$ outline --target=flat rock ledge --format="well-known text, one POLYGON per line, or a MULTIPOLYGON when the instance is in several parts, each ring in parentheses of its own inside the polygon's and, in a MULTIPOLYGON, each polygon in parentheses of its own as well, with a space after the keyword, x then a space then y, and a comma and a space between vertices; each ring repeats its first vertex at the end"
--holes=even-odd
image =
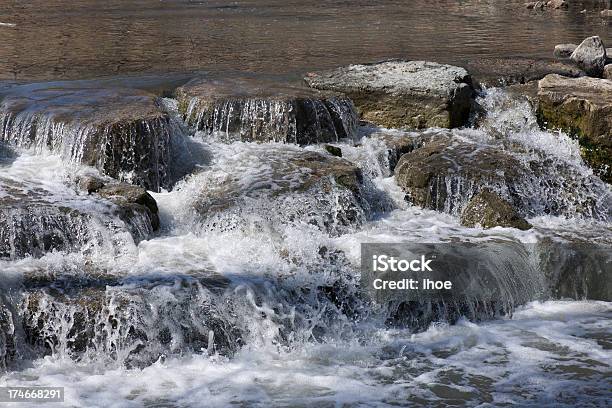
POLYGON ((253 78, 230 78, 222 80, 206 79, 195 79, 176 90, 179 112, 187 124, 209 136, 215 136, 225 142, 242 141, 268 142, 273 141, 303 145, 334 142, 344 139, 352 139, 357 134, 358 118, 351 100, 342 94, 331 92, 321 92, 307 88, 253 78))
POLYGON ((306 83, 313 88, 345 93, 353 100, 363 120, 389 128, 419 128, 436 127, 453 128, 465 125, 469 118, 475 96, 475 92, 470 75, 464 68, 423 61, 387 61, 378 63, 359 65, 351 65, 328 71, 309 73, 305 78, 306 83))
POLYGON ((561 129, 571 135, 577 137, 582 149, 582 155, 585 160, 605 182, 612 183, 612 80, 585 77, 573 79, 562 77, 558 75, 549 75, 540 81, 538 87, 538 117, 542 124, 548 128, 561 129))
POLYGON ((111 177, 156 191, 168 186, 168 172, 171 136, 169 115, 162 109, 160 101, 155 95, 139 90, 119 88, 100 89, 64 87, 57 87, 50 84, 12 87, 0 104, 0 141, 27 148, 47 149, 59 154, 66 160, 92 166, 111 177))
POLYGON ((523 58, 520 57, 516 58, 481 58, 468 60, 459 64, 464 67, 470 72, 474 82, 487 87, 493 87, 517 85, 539 80, 549 74, 556 74, 568 77, 578 77, 587 75, 571 61, 559 61, 552 59, 541 59, 523 58))

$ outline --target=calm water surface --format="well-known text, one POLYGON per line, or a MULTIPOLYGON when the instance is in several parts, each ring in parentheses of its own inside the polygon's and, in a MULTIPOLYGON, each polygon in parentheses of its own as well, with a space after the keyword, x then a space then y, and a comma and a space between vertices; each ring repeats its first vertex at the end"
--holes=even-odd
POLYGON ((196 70, 221 71, 246 71, 287 74, 298 74, 308 70, 392 57, 435 60, 447 62, 483 56, 524 56, 549 57, 555 44, 563 42, 578 42, 588 35, 600 35, 611 47, 610 20, 601 18, 598 11, 606 7, 606 0, 573 1, 569 11, 535 11, 525 9, 523 0, 408 0, 354 1, 242 0, 238 1, 148 0, 44 0, 25 1, 9 0, 0 5, 0 78, 20 80, 78 78, 138 73, 182 72, 196 70))

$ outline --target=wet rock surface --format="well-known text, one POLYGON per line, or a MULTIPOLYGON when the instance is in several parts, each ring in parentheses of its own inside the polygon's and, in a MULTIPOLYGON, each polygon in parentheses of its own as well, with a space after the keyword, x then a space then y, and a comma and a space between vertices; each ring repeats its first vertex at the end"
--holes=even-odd
POLYGON ((585 78, 570 79, 551 74, 539 82, 538 99, 538 114, 544 125, 552 129, 559 128, 578 138, 582 149, 583 157, 605 181, 612 182, 612 82, 604 79, 585 78))
POLYGON ((190 182, 199 191, 192 204, 201 221, 210 228, 224 230, 255 227, 260 223, 249 214, 258 214, 265 221, 276 227, 289 223, 306 223, 322 230, 337 233, 362 224, 365 220, 365 214, 362 187, 363 179, 360 169, 344 159, 312 151, 286 150, 273 146, 262 146, 234 153, 235 157, 248 157, 251 167, 259 170, 254 173, 241 173, 241 168, 228 168, 222 165, 194 177, 190 182))
POLYGON ((239 141, 276 142, 294 143, 302 145, 333 142, 354 137, 357 129, 357 117, 351 100, 339 93, 317 91, 284 83, 246 78, 229 78, 224 80, 208 79, 195 79, 181 87, 176 92, 179 112, 188 124, 206 134, 216 136, 226 142, 239 141))
POLYGON ((480 226, 484 228, 491 228, 499 226, 526 230, 532 227, 524 218, 520 217, 510 203, 503 199, 498 195, 487 189, 483 189, 470 200, 461 215, 461 224, 465 226, 472 227, 480 226))
POLYGON ((224 309, 232 307, 225 294, 231 282, 209 270, 194 271, 188 276, 176 276, 159 279, 110 273, 86 265, 74 270, 51 271, 34 270, 25 277, 21 286, 21 294, 12 300, 19 303, 19 322, 23 332, 20 347, 22 352, 28 349, 40 356, 52 353, 56 355, 81 360, 100 357, 96 354, 103 350, 107 361, 115 361, 128 367, 143 367, 179 350, 203 353, 230 355, 241 345, 240 330, 232 325, 234 314, 224 309))
POLYGON ((75 88, 65 85, 57 88, 52 84, 13 86, 4 96, 0 104, 0 122, 2 126, 0 140, 23 148, 47 149, 59 154, 66 160, 96 167, 103 173, 119 180, 139 185, 155 191, 169 184, 168 173, 171 140, 170 119, 155 95, 142 91, 125 88, 75 88))
POLYGON ((397 60, 363 65, 351 65, 328 71, 309 73, 305 78, 306 83, 311 87, 318 89, 336 91, 344 93, 352 99, 358 109, 362 119, 381 126, 399 128, 411 128, 440 127, 451 128, 464 125, 468 120, 475 94, 469 73, 464 68, 423 61, 401 61, 397 60))
POLYGON ((541 79, 545 76, 553 73, 564 76, 571 77, 578 77, 586 74, 572 62, 541 59, 519 58, 485 58, 470 60, 460 64, 466 68, 471 74, 475 82, 488 87, 506 86, 518 84, 522 84, 541 79))
POLYGON ((149 221, 153 231, 159 229, 159 220, 157 204, 153 198, 144 188, 123 183, 111 183, 102 186, 95 191, 100 197, 105 198, 117 205, 120 218, 129 220, 142 218, 134 215, 144 215, 149 221))
POLYGON ((604 44, 598 36, 594 36, 585 39, 575 50, 570 57, 574 62, 590 76, 597 77, 602 77, 604 67, 607 61, 607 56, 604 44))
POLYGON ((459 215, 468 204, 470 199, 485 188, 493 192, 512 205, 522 217, 541 214, 580 214, 606 220, 612 216, 609 210, 610 198, 575 194, 586 186, 603 184, 591 175, 569 176, 576 173, 570 164, 552 159, 545 160, 542 152, 533 151, 531 159, 525 160, 523 148, 512 144, 499 143, 481 144, 458 138, 443 132, 427 132, 421 136, 423 140, 422 147, 417 148, 401 157, 394 172, 396 182, 407 194, 405 198, 416 206, 459 215))

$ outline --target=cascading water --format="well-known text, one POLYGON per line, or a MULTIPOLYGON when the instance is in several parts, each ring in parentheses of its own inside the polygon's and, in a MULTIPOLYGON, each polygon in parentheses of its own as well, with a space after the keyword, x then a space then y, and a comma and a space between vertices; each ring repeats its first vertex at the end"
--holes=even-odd
MULTIPOLYGON (((0 368, 7 366, 0 385, 29 383, 66 386, 66 399, 78 406, 176 406, 223 405, 296 406, 358 404, 382 405, 435 403, 473 405, 478 400, 502 405, 512 397, 515 404, 547 405, 551 394, 568 407, 581 399, 588 388, 591 399, 602 402, 610 395, 605 376, 612 362, 607 349, 612 307, 605 301, 549 301, 552 296, 571 296, 557 282, 566 272, 543 270, 541 260, 549 242, 612 244, 610 189, 583 165, 576 147, 566 135, 540 131, 527 104, 509 98, 503 91, 490 90, 481 102, 488 111, 477 128, 425 131, 425 137, 440 135, 459 149, 502 152, 532 174, 495 191, 516 201, 534 228, 528 231, 505 228, 486 229, 461 227, 457 215, 468 198, 469 188, 453 175, 444 180, 445 202, 436 211, 412 206, 392 175, 398 156, 389 141, 409 140, 418 145, 424 133, 362 128, 363 139, 355 144, 338 143, 343 158, 332 157, 320 146, 299 147, 291 144, 221 143, 206 131, 182 144, 199 166, 169 191, 153 194, 160 209, 161 229, 157 236, 139 242, 109 233, 100 239, 113 245, 48 253, 36 258, 0 261, 0 368), (461 305, 422 298, 416 303, 375 304, 359 286, 360 243, 450 243, 459 241, 482 245, 496 244, 499 252, 484 253, 486 262, 511 264, 495 277, 498 300, 494 305, 477 297, 461 305), (563 390, 549 378, 563 378, 563 390), (525 377, 507 375, 520 370, 525 377)), ((56 174, 65 170, 53 155, 53 171, 41 172, 37 182, 63 202, 69 198, 86 208, 93 204, 68 191, 56 174)), ((1 168, 25 180, 39 164, 21 160, 32 153, 20 151, 1 168)), ((595 285, 609 285, 609 268, 604 276, 595 285)))

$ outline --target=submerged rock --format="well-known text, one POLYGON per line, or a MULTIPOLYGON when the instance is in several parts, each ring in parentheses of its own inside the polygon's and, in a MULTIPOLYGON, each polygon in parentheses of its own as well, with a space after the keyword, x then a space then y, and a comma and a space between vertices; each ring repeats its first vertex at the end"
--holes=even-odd
POLYGON ((310 73, 305 78, 306 83, 313 88, 341 92, 347 94, 353 101, 363 119, 381 126, 396 128, 457 127, 465 125, 469 117, 475 95, 470 76, 464 68, 423 61, 387 61, 378 63, 361 65, 351 65, 329 71, 310 73))
POLYGON ((576 49, 579 46, 575 44, 558 44, 560 45, 556 45, 554 50, 553 55, 556 58, 566 59, 569 58, 576 49))
POLYGON ((47 149, 59 154, 66 160, 96 167, 106 175, 156 191, 169 184, 168 173, 171 139, 170 119, 168 114, 163 110, 157 97, 144 91, 128 89, 64 88, 54 87, 50 84, 44 86, 36 85, 13 87, 0 103, 0 120, 1 126, 0 141, 27 148, 47 149))
POLYGON ((541 79, 547 75, 553 73, 569 77, 578 77, 586 74, 572 63, 561 61, 541 59, 521 58, 480 58, 466 61, 460 64, 466 68, 472 75, 475 82, 488 87, 508 86, 518 84, 523 84, 541 79))
POLYGON ((358 120, 351 100, 339 93, 322 92, 285 84, 245 78, 235 78, 222 80, 204 79, 196 79, 177 89, 178 110, 188 124, 207 134, 219 137, 224 141, 255 141, 264 142, 275 141, 305 145, 317 143, 337 142, 342 139, 355 137, 358 120))
POLYGON ((486 229, 498 226, 505 227, 516 228, 522 230, 530 229, 531 225, 522 217, 520 217, 512 205, 498 195, 487 189, 483 189, 471 199, 461 214, 461 224, 468 227, 481 226, 486 229))
POLYGON ((576 49, 571 55, 570 58, 583 70, 590 76, 597 77, 602 77, 604 67, 607 61, 607 56, 604 44, 598 36, 594 36, 585 39, 576 49))
POLYGON ((538 114, 541 122, 549 128, 559 128, 571 135, 577 137, 582 148, 583 157, 605 181, 612 182, 612 81, 603 79, 587 78, 568 79, 557 75, 550 75, 539 82, 538 99, 539 97, 538 114))

